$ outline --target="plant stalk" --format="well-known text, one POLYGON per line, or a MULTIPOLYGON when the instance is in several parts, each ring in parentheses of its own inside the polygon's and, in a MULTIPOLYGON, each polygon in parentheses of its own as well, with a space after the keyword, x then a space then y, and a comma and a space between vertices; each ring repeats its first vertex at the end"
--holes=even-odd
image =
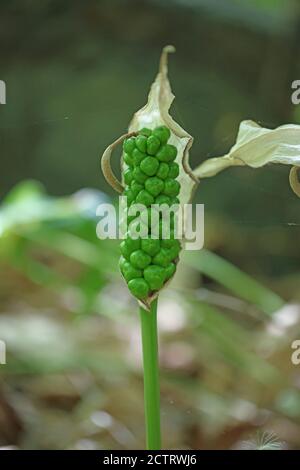
POLYGON ((161 450, 160 415, 160 399, 159 376, 158 348, 157 329, 157 299, 152 302, 150 312, 147 311, 140 307, 141 328, 142 339, 144 377, 144 402, 145 412, 147 450, 161 450))

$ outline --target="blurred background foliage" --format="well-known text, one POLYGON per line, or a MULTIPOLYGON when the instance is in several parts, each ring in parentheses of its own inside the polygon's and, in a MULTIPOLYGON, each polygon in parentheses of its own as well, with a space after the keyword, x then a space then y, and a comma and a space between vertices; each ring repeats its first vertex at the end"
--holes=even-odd
MULTIPOLYGON (((175 44, 178 53, 171 57, 170 76, 176 98, 172 115, 196 138, 191 157, 194 166, 206 158, 224 154, 234 142, 240 120, 250 118, 270 128, 288 122, 300 124, 300 108, 291 104, 291 82, 300 78, 300 3, 295 0, 181 0, 165 2, 152 0, 57 1, 2 1, 0 8, 1 79, 7 83, 7 104, 0 109, 1 172, 0 177, 0 338, 7 343, 7 365, 0 365, 0 445, 29 449, 61 449, 142 448, 144 444, 143 398, 139 327, 136 306, 117 272, 118 242, 97 240, 95 209, 100 202, 114 197, 99 171, 99 156, 107 144, 124 132, 134 111, 144 104, 163 44, 175 44)), ((287 168, 271 167, 259 170, 236 168, 201 183, 195 200, 206 205, 205 249, 198 253, 184 253, 179 270, 169 289, 162 295, 159 312, 164 448, 261 448, 265 445, 277 448, 300 448, 300 368, 291 363, 291 341, 300 338, 299 203, 287 184, 287 168)))

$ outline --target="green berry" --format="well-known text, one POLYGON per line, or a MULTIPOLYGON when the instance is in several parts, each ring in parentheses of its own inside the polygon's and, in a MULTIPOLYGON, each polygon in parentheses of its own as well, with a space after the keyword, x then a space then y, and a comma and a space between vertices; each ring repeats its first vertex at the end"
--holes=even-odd
POLYGON ((179 205, 180 203, 179 199, 176 197, 174 197, 170 199, 170 205, 179 205))
POLYGON ((132 170, 128 169, 124 172, 124 180, 127 185, 130 185, 131 181, 132 183, 133 178, 133 174, 132 170))
POLYGON ((155 155, 159 149, 161 145, 161 143, 159 139, 153 135, 152 135, 148 137, 147 142, 147 153, 150 155, 155 155))
POLYGON ((140 165, 141 170, 147 175, 150 176, 154 176, 158 170, 159 164, 158 160, 156 158, 149 156, 145 158, 144 158, 140 165))
POLYGON ((163 285, 165 278, 165 270, 163 267, 156 265, 149 265, 144 271, 144 277, 149 286, 151 290, 159 290, 163 285))
POLYGON ((170 261, 171 259, 172 261, 177 258, 180 252, 181 248, 180 244, 178 245, 174 245, 173 247, 169 248, 170 261))
POLYGON ((134 137, 130 137, 130 138, 124 140, 123 145, 123 149, 127 154, 131 155, 132 153, 135 148, 135 139, 134 137))
POLYGON ((180 186, 179 182, 173 179, 169 178, 168 177, 165 181, 164 195, 165 194, 171 197, 175 197, 179 194, 180 190, 180 186))
POLYGON ((142 161, 146 156, 146 154, 142 152, 137 148, 136 147, 133 151, 132 156, 133 162, 135 166, 139 166, 142 161))
POLYGON ((161 247, 165 248, 169 248, 178 247, 180 251, 181 247, 179 240, 177 239, 171 238, 173 237, 173 233, 172 232, 172 237, 169 239, 162 239, 161 242, 161 247))
POLYGON ((169 165, 167 163, 163 162, 161 162, 159 166, 158 171, 157 170, 156 176, 162 179, 166 179, 169 174, 169 165))
POLYGON ((147 137, 149 137, 151 135, 152 131, 150 129, 146 128, 142 128, 138 133, 141 135, 143 135, 147 137))
POLYGON ((175 162, 173 162, 169 164, 169 172, 168 177, 174 179, 178 177, 179 173, 179 165, 175 162))
POLYGON ((133 180, 130 187, 131 190, 134 195, 135 198, 138 194, 144 187, 143 185, 139 183, 134 180, 133 180))
POLYGON ((155 198, 155 204, 160 204, 158 205, 165 204, 170 205, 170 198, 164 194, 161 194, 155 198))
POLYGON ((133 176, 136 181, 141 184, 144 184, 147 178, 147 175, 139 168, 141 167, 135 167, 133 171, 133 176))
POLYGON ((143 272, 140 270, 133 267, 130 262, 129 262, 125 259, 121 257, 119 265, 120 267, 121 272, 123 275, 126 281, 128 282, 132 279, 142 277, 143 272))
POLYGON ((165 144, 157 153, 156 156, 160 161, 165 162, 170 162, 174 160, 176 158, 177 154, 177 150, 175 146, 169 144, 165 144))
POLYGON ((154 202, 154 199, 152 195, 146 190, 141 190, 137 196, 136 199, 136 203, 142 204, 146 206, 146 207, 150 205, 154 202))
POLYGON ((129 189, 128 188, 124 191, 123 195, 127 197, 127 205, 130 206, 134 200, 135 199, 134 196, 133 192, 129 189))
POLYGON ((119 267, 122 274, 124 275, 125 266, 127 262, 127 260, 122 256, 121 255, 119 262, 119 267))
POLYGON ((162 144, 166 144, 171 134, 169 129, 165 126, 158 126, 160 127, 156 127, 153 131, 152 134, 158 138, 162 144))
POLYGON ((171 278, 174 274, 176 270, 176 265, 174 263, 170 263, 165 269, 165 280, 167 280, 171 278))
POLYGON ((146 180, 145 185, 146 190, 153 196, 155 197, 157 196, 163 191, 164 187, 164 181, 157 177, 151 177, 146 180))
POLYGON ((139 249, 140 249, 141 245, 141 241, 140 238, 134 239, 127 235, 127 238, 124 240, 126 244, 127 248, 130 252, 130 253, 139 249))
POLYGON ((160 250, 160 240, 156 239, 149 238, 147 239, 142 239, 141 242, 141 247, 144 252, 151 256, 151 257, 156 255, 160 250))
POLYGON ((130 167, 133 167, 133 160, 131 156, 129 154, 125 153, 123 158, 124 158, 125 163, 130 167))
POLYGON ((163 267, 167 267, 170 262, 170 255, 168 250, 162 247, 158 254, 155 255, 152 261, 153 263, 154 264, 159 265, 163 267))
POLYGON ((147 137, 143 135, 140 135, 136 137, 135 144, 139 151, 143 153, 146 153, 147 149, 147 137))
POLYGON ((131 253, 127 248, 125 241, 126 240, 123 240, 120 245, 120 249, 121 253, 126 260, 129 260, 130 258, 131 253))
POLYGON ((139 269, 144 269, 149 265, 151 261, 151 257, 146 253, 141 250, 137 250, 133 252, 130 257, 130 261, 133 266, 139 269))
POLYGON ((149 292, 149 287, 147 283, 144 279, 140 278, 136 278, 138 279, 133 279, 128 282, 128 287, 132 294, 139 299, 144 299, 148 296, 149 292))
POLYGON ((131 216, 125 213, 129 226, 127 236, 120 244, 121 255, 120 262, 120 269, 132 294, 139 299, 144 299, 148 297, 150 292, 161 289, 165 281, 173 276, 176 270, 176 264, 172 261, 177 258, 181 248, 180 242, 174 238, 174 213, 171 214, 170 220, 160 213, 153 216, 152 204, 165 205, 179 204, 177 196, 180 191, 180 184, 176 179, 179 175, 179 165, 174 161, 177 155, 176 147, 167 143, 171 135, 170 130, 165 126, 159 126, 152 130, 145 128, 141 129, 136 137, 130 137, 123 142, 123 160, 129 168, 124 171, 123 178, 126 188, 123 193, 127 198, 129 207, 133 203, 146 205, 144 220, 142 214, 131 216), (164 224, 168 222, 168 240, 162 239, 164 224), (137 239, 131 238, 137 234, 149 234, 147 239, 137 239), (159 224, 156 232, 149 232, 155 222, 159 224))

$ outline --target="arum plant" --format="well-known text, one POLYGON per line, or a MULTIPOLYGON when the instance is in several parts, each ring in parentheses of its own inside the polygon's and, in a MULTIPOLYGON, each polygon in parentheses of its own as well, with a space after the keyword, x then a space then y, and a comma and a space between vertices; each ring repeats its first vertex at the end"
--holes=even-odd
POLYGON ((101 165, 103 173, 108 183, 119 193, 126 197, 127 204, 125 214, 127 231, 120 245, 120 271, 131 293, 139 302, 143 352, 145 413, 147 448, 151 450, 161 449, 160 424, 160 406, 157 327, 157 309, 159 293, 169 284, 176 271, 181 251, 184 247, 184 236, 179 240, 174 229, 176 224, 173 217, 168 219, 169 229, 168 236, 163 236, 161 225, 164 221, 164 211, 159 212, 157 235, 152 234, 153 224, 151 220, 153 213, 150 209, 158 210, 162 207, 183 207, 190 202, 200 179, 215 176, 221 171, 232 166, 249 166, 256 168, 272 163, 291 164, 290 183, 295 193, 300 197, 300 185, 297 175, 297 170, 300 165, 300 126, 292 125, 283 126, 273 130, 265 129, 250 121, 242 122, 236 143, 226 156, 206 160, 193 171, 189 165, 189 152, 193 142, 193 137, 171 118, 169 110, 174 98, 169 84, 167 63, 168 53, 175 51, 173 45, 163 48, 158 73, 151 87, 146 105, 135 113, 129 125, 128 132, 107 147, 102 156, 101 165), (121 159, 121 180, 113 173, 110 162, 113 151, 121 143, 123 147, 121 159), (142 223, 130 209, 136 204, 146 208, 147 217, 144 223, 144 236, 137 236, 136 225, 137 219, 141 234, 142 223))

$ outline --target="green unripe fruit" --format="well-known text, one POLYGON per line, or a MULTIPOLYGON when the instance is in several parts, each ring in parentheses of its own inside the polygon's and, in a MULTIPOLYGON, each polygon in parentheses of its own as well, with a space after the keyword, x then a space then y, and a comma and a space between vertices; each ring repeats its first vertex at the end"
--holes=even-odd
POLYGON ((153 263, 154 264, 159 265, 163 267, 167 267, 170 262, 170 255, 168 250, 162 247, 158 254, 155 255, 152 261, 153 263))
POLYGON ((170 162, 174 160, 176 158, 177 154, 177 150, 175 146, 169 144, 165 144, 157 153, 156 156, 160 161, 165 162, 170 162))
POLYGON ((155 197, 157 196, 163 191, 164 187, 164 181, 157 177, 151 177, 146 180, 145 185, 146 190, 153 196, 155 197))
POLYGON ((172 198, 170 200, 170 205, 175 205, 180 204, 180 202, 178 198, 176 197, 172 198))
POLYGON ((124 157, 124 161, 129 167, 133 167, 134 164, 133 163, 132 157, 129 154, 125 153, 123 159, 124 157))
POLYGON ((173 179, 169 178, 168 177, 165 181, 164 195, 165 194, 171 197, 175 197, 179 194, 180 190, 180 186, 179 182, 173 179))
POLYGON ((161 162, 159 166, 158 171, 157 170, 156 176, 162 179, 166 179, 169 174, 169 165, 167 163, 163 162, 161 162))
POLYGON ((140 249, 141 245, 141 240, 140 238, 134 239, 127 235, 127 237, 124 241, 128 250, 129 250, 131 254, 132 252, 137 250, 140 249))
POLYGON ((171 278, 174 274, 176 270, 176 265, 174 263, 170 263, 165 269, 165 280, 167 280, 171 278))
POLYGON ((138 194, 144 187, 143 185, 139 183, 134 180, 133 180, 130 187, 131 190, 134 195, 135 198, 138 194))
POLYGON ((163 267, 155 265, 149 265, 144 271, 144 277, 149 286, 151 290, 158 290, 162 287, 165 280, 165 270, 163 267))
POLYGON ((154 202, 154 199, 152 195, 146 190, 141 190, 143 191, 140 191, 136 198, 136 203, 142 204, 146 206, 146 207, 150 205, 154 202))
POLYGON ((150 129, 146 128, 142 128, 138 133, 141 135, 143 135, 147 137, 149 137, 151 135, 152 131, 150 129))
POLYGON ((146 153, 147 149, 147 137, 143 135, 138 135, 135 140, 135 144, 139 151, 143 153, 146 153))
POLYGON ((171 278, 176 270, 176 264, 172 261, 177 258, 181 248, 180 242, 174 239, 174 213, 170 214, 170 221, 164 214, 158 213, 153 214, 152 203, 168 206, 179 203, 177 196, 180 191, 180 184, 176 179, 179 175, 179 165, 174 161, 177 155, 176 147, 167 143, 171 135, 170 130, 165 126, 160 126, 152 130, 145 128, 141 129, 136 137, 130 137, 123 142, 123 158, 128 168, 124 170, 123 178, 126 188, 123 193, 127 198, 128 207, 134 203, 145 205, 145 212, 136 216, 130 216, 125 213, 125 217, 130 225, 125 239, 120 242, 121 257, 120 262, 120 268, 131 292, 135 297, 142 300, 147 298, 152 291, 157 291, 163 287, 165 281, 171 278), (140 235, 148 234, 148 239, 132 238, 136 234, 140 235), (151 227, 158 232, 152 232, 152 236, 157 238, 151 238, 151 227), (164 234, 169 239, 161 239, 164 234), (167 228, 167 231, 163 233, 163 228, 167 228))
POLYGON ((179 251, 181 248, 181 246, 179 240, 177 239, 171 238, 174 236, 173 231, 169 234, 171 235, 170 239, 162 239, 161 242, 161 247, 166 248, 170 248, 177 247, 179 251))
POLYGON ((161 143, 159 139, 153 135, 151 135, 147 140, 147 153, 150 155, 155 155, 159 149, 161 145, 161 143))
POLYGON ((155 204, 160 204, 158 205, 165 204, 170 205, 170 198, 164 194, 161 194, 155 198, 155 204))
POLYGON ((156 158, 148 156, 149 157, 144 158, 141 163, 140 166, 141 170, 148 176, 153 176, 155 175, 157 171, 159 166, 159 162, 156 158))
POLYGON ((130 257, 130 256, 132 252, 129 250, 128 249, 126 245, 125 240, 123 240, 120 245, 120 249, 121 253, 125 259, 129 261, 130 257))
POLYGON ((133 193, 130 189, 126 189, 123 194, 123 195, 127 197, 127 205, 130 206, 134 200, 135 198, 133 193))
POLYGON ((151 257, 146 253, 141 250, 136 250, 131 254, 130 259, 131 264, 136 268, 140 269, 144 269, 149 265, 151 261, 151 257))
POLYGON ((165 126, 158 126, 160 127, 156 127, 152 132, 153 135, 159 139, 162 144, 166 144, 171 134, 169 129, 165 126))
POLYGON ((156 255, 160 250, 160 240, 156 239, 149 238, 147 239, 142 239, 141 242, 141 247, 144 252, 151 256, 151 257, 156 255))
POLYGON ((149 287, 147 283, 144 279, 140 278, 136 278, 138 279, 133 279, 129 281, 128 286, 129 289, 133 295, 139 299, 144 299, 148 296, 149 292, 149 287))
POLYGON ((147 178, 147 175, 139 168, 141 167, 135 167, 133 171, 133 176, 136 181, 141 184, 144 184, 147 178))
POLYGON ((130 262, 129 262, 125 259, 121 257, 119 265, 120 267, 121 272, 127 282, 128 282, 132 279, 142 277, 143 273, 142 270, 137 269, 132 266, 130 262))
POLYGON ((139 149, 135 148, 132 154, 132 159, 135 166, 139 166, 142 161, 146 156, 146 154, 141 152, 139 149))
POLYGON ((179 173, 179 165, 175 162, 173 162, 169 164, 169 172, 168 177, 174 179, 178 177, 179 173))
POLYGON ((126 263, 128 263, 126 259, 122 256, 121 255, 119 262, 119 267, 122 274, 124 275, 124 272, 126 263))
POLYGON ((125 152, 130 155, 131 155, 133 151, 135 148, 135 139, 134 137, 130 137, 130 138, 124 140, 123 145, 124 152, 125 152))
POLYGON ((169 248, 170 261, 171 259, 172 261, 177 258, 181 249, 180 244, 179 246, 175 245, 173 247, 169 248))
POLYGON ((131 181, 132 183, 133 178, 133 174, 132 170, 129 169, 124 172, 124 180, 127 185, 130 185, 131 181))

